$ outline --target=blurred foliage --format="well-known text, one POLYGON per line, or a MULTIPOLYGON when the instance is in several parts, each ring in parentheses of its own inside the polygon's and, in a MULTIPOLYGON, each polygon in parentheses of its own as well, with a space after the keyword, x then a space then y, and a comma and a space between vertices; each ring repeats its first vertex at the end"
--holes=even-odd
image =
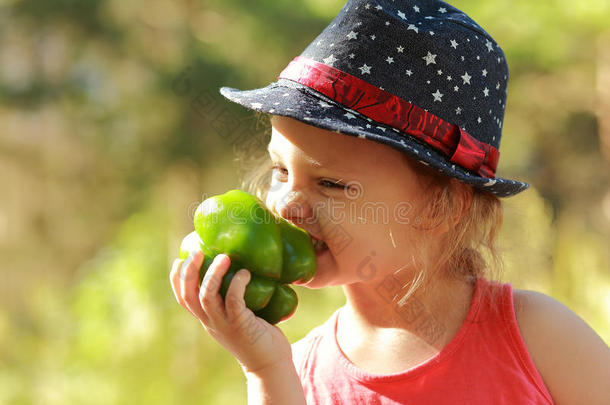
MULTIPOLYGON (((183 0, 0 0, 0 185, 0 248, 3 281, 0 290, 0 404, 244 403, 246 383, 237 364, 174 300, 168 281, 169 268, 183 236, 192 229, 192 211, 204 197, 238 186, 241 167, 234 159, 240 144, 258 138, 247 111, 226 103, 216 90, 223 85, 249 89, 266 85, 327 25, 343 4, 337 0, 215 0, 203 1, 183 0)), ((498 0, 456 0, 453 4, 468 13, 495 37, 507 53, 511 74, 499 175, 529 181, 533 188, 505 201, 506 215, 502 238, 507 268, 505 279, 516 287, 541 291, 568 305, 610 344, 610 3, 605 0, 498 0)), ((294 317, 281 326, 292 342, 304 336, 307 331, 324 321, 344 300, 338 287, 315 291, 298 288, 302 304, 294 317)))

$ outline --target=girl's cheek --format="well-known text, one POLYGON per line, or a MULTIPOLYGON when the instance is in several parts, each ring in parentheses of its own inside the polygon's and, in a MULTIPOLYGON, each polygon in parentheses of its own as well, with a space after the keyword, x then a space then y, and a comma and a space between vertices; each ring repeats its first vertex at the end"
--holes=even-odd
POLYGON ((271 192, 270 191, 267 195, 267 197, 265 203, 266 206, 270 211, 275 213, 275 199, 271 192))
POLYGON ((277 205, 277 201, 279 201, 282 196, 284 192, 283 188, 285 184, 274 179, 272 179, 270 187, 267 194, 266 203, 267 207, 273 212, 277 212, 275 210, 277 205))
POLYGON ((278 202, 281 202, 282 198, 283 195, 282 190, 270 190, 267 195, 267 197, 265 203, 267 207, 269 210, 277 215, 280 215, 278 208, 280 208, 278 202))

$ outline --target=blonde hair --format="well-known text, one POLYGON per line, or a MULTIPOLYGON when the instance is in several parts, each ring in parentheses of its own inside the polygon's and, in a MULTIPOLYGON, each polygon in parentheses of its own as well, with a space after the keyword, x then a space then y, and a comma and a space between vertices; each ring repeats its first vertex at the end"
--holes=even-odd
MULTIPOLYGON (((404 154, 407 164, 418 174, 418 178, 425 191, 425 197, 419 216, 426 219, 421 225, 410 224, 420 230, 430 230, 444 224, 446 231, 441 242, 445 248, 431 269, 423 268, 417 276, 402 289, 409 287, 399 301, 403 302, 425 285, 428 279, 427 275, 434 273, 441 277, 472 282, 481 276, 491 282, 500 282, 504 267, 501 253, 498 244, 498 235, 503 222, 503 202, 493 194, 475 189, 471 186, 438 172, 434 169, 420 163, 404 154), (462 214, 455 216, 457 210, 462 214)), ((237 158, 243 169, 241 188, 265 201, 270 186, 271 172, 271 161, 267 153, 262 149, 242 151, 242 156, 237 158)), ((500 292, 491 288, 481 293, 494 302, 500 292)), ((262 139, 257 144, 267 144, 268 130, 255 134, 262 139)), ((422 245, 431 241, 424 231, 423 238, 419 238, 414 242, 422 245)), ((259 121, 264 119, 259 112, 259 121)))
MULTIPOLYGON (((406 163, 417 173, 424 190, 424 200, 420 207, 419 215, 427 220, 420 226, 415 226, 421 230, 431 230, 439 226, 444 226, 446 230, 442 237, 441 243, 444 249, 436 261, 431 272, 437 272, 438 276, 458 280, 472 281, 481 277, 491 282, 501 282, 504 266, 501 252, 498 243, 498 238, 503 222, 503 205, 501 200, 493 194, 476 189, 470 185, 443 174, 405 155, 406 163)), ((426 282, 426 274, 430 274, 430 269, 418 275, 405 295, 405 300, 426 282)), ((501 292, 497 289, 490 288, 480 293, 491 301, 493 308, 501 292)), ((414 242, 421 244, 428 244, 429 238, 425 232, 422 238, 414 242)))

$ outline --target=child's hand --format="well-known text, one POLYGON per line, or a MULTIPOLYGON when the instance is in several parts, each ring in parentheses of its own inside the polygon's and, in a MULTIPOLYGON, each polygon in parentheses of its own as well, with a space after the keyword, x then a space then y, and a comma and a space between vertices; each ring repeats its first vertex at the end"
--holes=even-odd
POLYGON ((292 362, 291 346, 284 334, 279 328, 254 315, 246 306, 243 298, 245 289, 250 279, 250 273, 245 269, 240 270, 232 279, 224 301, 219 293, 221 281, 230 265, 230 258, 223 254, 217 255, 207 271, 200 287, 198 285, 199 276, 198 271, 203 259, 203 253, 199 251, 185 260, 175 259, 170 274, 170 281, 177 301, 199 320, 211 336, 215 339, 238 360, 245 372, 257 372, 285 361, 292 362))

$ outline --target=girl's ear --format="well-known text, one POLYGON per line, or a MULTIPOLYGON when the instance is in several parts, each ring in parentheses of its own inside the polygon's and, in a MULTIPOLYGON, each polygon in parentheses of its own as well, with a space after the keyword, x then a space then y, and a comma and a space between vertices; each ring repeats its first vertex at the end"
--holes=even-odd
POLYGON ((454 226, 456 226, 469 209, 471 204, 474 190, 471 186, 456 179, 452 178, 449 185, 451 188, 453 211, 451 214, 451 218, 454 226))
POLYGON ((466 213, 472 202, 472 198, 473 190, 471 186, 461 182, 457 179, 451 178, 444 187, 435 185, 429 199, 424 206, 423 213, 424 225, 422 228, 430 234, 439 236, 450 231, 450 227, 455 227, 466 213))
POLYGON ((424 187, 422 192, 425 197, 421 202, 420 208, 421 224, 418 228, 431 236, 439 236, 446 233, 449 227, 448 223, 451 212, 451 201, 448 200, 450 194, 448 189, 449 185, 443 186, 436 184, 432 181, 424 187))

